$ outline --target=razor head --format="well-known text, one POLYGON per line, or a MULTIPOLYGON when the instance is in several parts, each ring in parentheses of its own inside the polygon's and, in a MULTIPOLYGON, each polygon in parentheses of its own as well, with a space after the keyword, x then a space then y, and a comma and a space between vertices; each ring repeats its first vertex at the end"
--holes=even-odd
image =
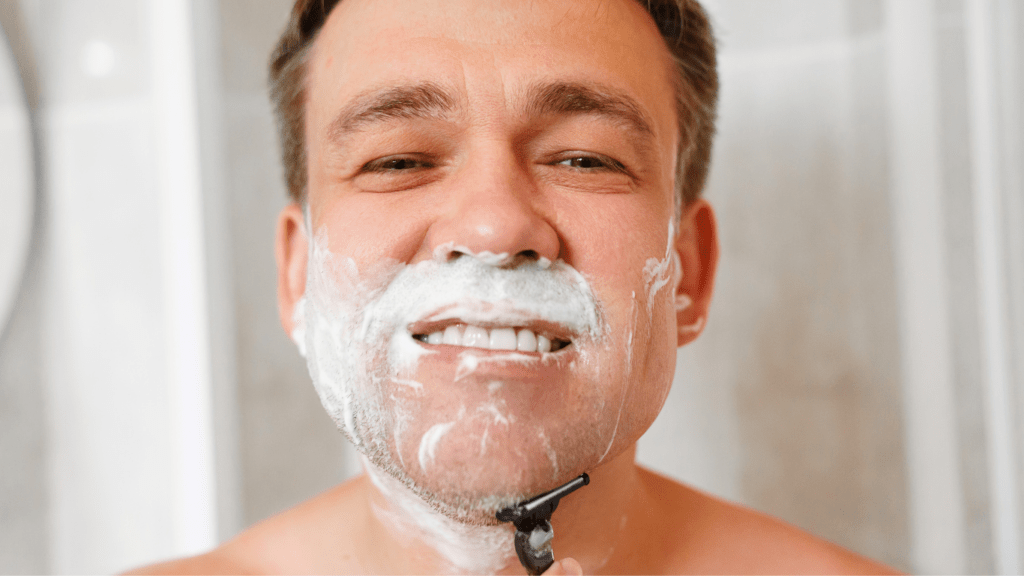
POLYGON ((502 510, 495 515, 497 519, 504 522, 512 522, 520 530, 530 532, 540 521, 548 521, 558 505, 561 499, 581 487, 589 484, 589 476, 585 473, 580 476, 561 486, 520 503, 502 510))
POLYGON ((530 575, 540 575, 555 562, 551 545, 553 538, 553 529, 549 521, 561 498, 589 483, 589 476, 585 473, 568 483, 552 490, 498 512, 495 517, 502 522, 512 522, 516 529, 514 541, 516 553, 521 563, 530 575))

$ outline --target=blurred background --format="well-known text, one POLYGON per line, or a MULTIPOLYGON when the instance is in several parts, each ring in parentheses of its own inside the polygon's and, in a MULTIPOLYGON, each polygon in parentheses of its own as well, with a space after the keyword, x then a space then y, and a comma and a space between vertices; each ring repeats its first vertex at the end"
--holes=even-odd
MULTIPOLYGON (((679 352, 676 380, 664 411, 639 446, 642 463, 714 494, 757 508, 900 569, 929 573, 1018 573, 1023 571, 1024 391, 1024 4, 1016 0, 705 0, 719 33, 722 90, 718 141, 707 196, 718 211, 723 249, 715 303, 704 336, 679 352)), ((100 573, 202 550, 358 472, 351 449, 322 410, 299 356, 277 322, 272 236, 276 214, 286 202, 266 88, 266 59, 290 11, 287 0, 0 0, 0 405, 0 573, 100 573)))

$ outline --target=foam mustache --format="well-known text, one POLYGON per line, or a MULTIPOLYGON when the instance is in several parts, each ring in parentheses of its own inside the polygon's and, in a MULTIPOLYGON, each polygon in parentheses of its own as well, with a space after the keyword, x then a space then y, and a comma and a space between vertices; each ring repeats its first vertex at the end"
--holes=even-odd
MULTIPOLYGON (((322 247, 326 242, 316 241, 312 250, 303 315, 308 316, 312 312, 343 329, 350 340, 381 345, 385 336, 409 340, 408 326, 423 320, 459 319, 468 323, 488 323, 515 326, 538 320, 556 324, 575 336, 599 337, 605 331, 599 304, 587 280, 574 268, 562 261, 523 259, 513 265, 495 266, 493 262, 467 253, 448 262, 437 258, 409 265, 392 261, 378 263, 360 272, 352 259, 338 257, 322 247)), ((391 350, 401 356, 406 347, 394 342, 391 350)))
POLYGON ((555 323, 580 340, 600 341, 607 332, 599 304, 585 277, 565 262, 527 259, 498 267, 492 259, 466 254, 450 260, 439 257, 409 265, 392 260, 379 262, 360 270, 352 258, 335 255, 329 249, 324 233, 311 243, 305 294, 295 309, 295 329, 292 336, 304 357, 314 384, 328 413, 357 446, 376 435, 360 429, 382 420, 383 400, 380 396, 387 381, 416 366, 420 357, 432 352, 413 339, 408 327, 417 321, 456 318, 469 322, 493 322, 509 325, 536 320, 555 323))

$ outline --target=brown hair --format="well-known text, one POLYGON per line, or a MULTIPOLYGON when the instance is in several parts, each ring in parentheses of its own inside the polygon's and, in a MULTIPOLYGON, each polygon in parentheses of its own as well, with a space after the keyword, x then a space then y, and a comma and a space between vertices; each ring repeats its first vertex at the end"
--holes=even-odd
MULTIPOLYGON (((707 15, 697 0, 638 0, 652 16, 675 61, 677 76, 676 96, 681 142, 677 164, 676 184, 677 206, 685 205, 700 197, 709 169, 718 94, 715 42, 707 15)), ((342 0, 296 0, 286 27, 272 55, 270 63, 270 95, 275 111, 289 194, 294 201, 304 200, 306 182, 306 155, 304 139, 305 65, 313 40, 324 24, 330 11, 342 0)))

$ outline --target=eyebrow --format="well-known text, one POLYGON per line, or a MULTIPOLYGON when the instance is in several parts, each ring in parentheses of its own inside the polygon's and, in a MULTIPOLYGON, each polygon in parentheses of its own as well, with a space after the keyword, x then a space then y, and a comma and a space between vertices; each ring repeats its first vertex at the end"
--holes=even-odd
MULTIPOLYGON (((328 138, 337 143, 343 143, 346 137, 371 125, 394 119, 444 119, 456 110, 458 101, 451 93, 434 83, 425 82, 367 91, 357 96, 339 112, 328 128, 328 138)), ((524 100, 526 116, 592 114, 608 117, 623 124, 642 137, 653 137, 652 122, 635 99, 623 93, 602 85, 573 82, 554 82, 536 85, 526 91, 524 100)))
POLYGON ((342 109, 328 127, 328 137, 335 142, 340 142, 351 133, 363 130, 366 126, 393 119, 442 118, 452 113, 456 107, 456 99, 441 87, 435 84, 427 82, 419 84, 398 86, 366 92, 355 97, 353 101, 342 109))
POLYGON ((636 100, 625 94, 605 86, 570 82, 557 82, 535 86, 527 92, 527 112, 531 114, 559 114, 563 115, 582 114, 594 114, 609 117, 624 124, 640 135, 648 137, 653 136, 652 122, 636 100))

